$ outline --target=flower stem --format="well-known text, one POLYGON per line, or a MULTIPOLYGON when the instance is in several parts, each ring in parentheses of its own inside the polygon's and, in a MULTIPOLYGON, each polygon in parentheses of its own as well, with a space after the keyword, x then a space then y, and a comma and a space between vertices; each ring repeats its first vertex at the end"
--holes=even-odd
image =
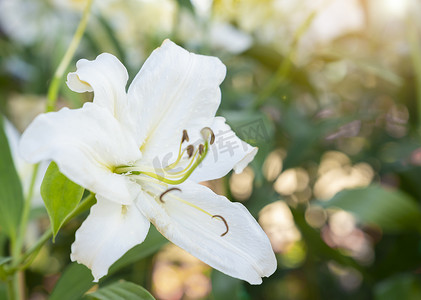
POLYGON ((61 82, 64 74, 70 62, 73 57, 78 46, 85 31, 90 14, 93 0, 88 0, 85 8, 83 14, 82 18, 67 50, 54 74, 53 78, 48 90, 47 95, 47 106, 46 111, 49 112, 54 111, 61 82))
POLYGON ((16 273, 9 277, 7 281, 8 299, 11 300, 20 300, 22 297, 18 284, 19 281, 18 276, 19 276, 18 273, 16 273))
POLYGON ((295 33, 293 39, 291 46, 288 52, 272 78, 266 85, 259 94, 254 105, 255 108, 258 108, 263 105, 266 100, 273 94, 286 79, 291 70, 292 63, 296 55, 297 50, 299 45, 300 38, 305 34, 311 25, 317 13, 313 10, 299 27, 295 33))
MULTIPOLYGON (((33 246, 32 246, 13 264, 12 268, 17 268, 28 259, 29 259, 32 254, 36 255, 43 245, 52 237, 53 233, 51 226, 33 246)), ((91 193, 81 201, 77 207, 67 216, 63 223, 63 225, 67 224, 71 219, 85 211, 91 207, 95 202, 95 194, 91 193)), ((32 259, 34 258, 36 257, 32 257, 32 259)))
POLYGON ((35 164, 33 168, 33 170, 30 184, 28 192, 25 198, 23 210, 21 217, 21 220, 20 225, 18 231, 17 239, 12 251, 13 251, 12 255, 15 257, 19 256, 20 252, 22 248, 24 238, 26 230, 29 214, 31 206, 31 202, 33 195, 36 178, 38 172, 39 166, 39 164, 35 164))
MULTIPOLYGON (((17 260, 21 253, 22 248, 27 226, 31 205, 37 173, 39 168, 39 164, 34 164, 30 185, 26 197, 25 197, 23 209, 16 239, 11 241, 12 249, 11 249, 13 261, 17 260)), ((24 276, 19 270, 17 273, 13 274, 9 288, 13 288, 13 290, 8 290, 11 295, 14 290, 12 298, 22 299, 24 294, 24 276)))

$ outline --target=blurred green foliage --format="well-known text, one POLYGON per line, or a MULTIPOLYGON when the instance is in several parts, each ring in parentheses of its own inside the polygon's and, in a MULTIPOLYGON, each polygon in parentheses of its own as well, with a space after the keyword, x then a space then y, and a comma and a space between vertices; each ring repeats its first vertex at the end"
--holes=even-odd
POLYGON ((17 227, 19 223, 21 210, 22 210, 23 196, 21 183, 15 169, 13 160, 10 151, 6 134, 5 134, 3 117, 0 116, 0 146, 1 144, 0 152, 1 156, 0 169, 0 176, 2 184, 2 188, 0 194, 0 225, 2 229, 2 233, 9 235, 9 237, 15 236, 17 227))
MULTIPOLYGON (((240 137, 259 148, 259 152, 251 167, 253 175, 251 194, 241 200, 234 188, 234 175, 216 183, 233 201, 240 200, 263 225, 264 208, 279 201, 287 204, 293 225, 299 231, 299 238, 283 244, 273 240, 278 259, 278 270, 261 285, 252 286, 215 271, 211 273, 212 291, 203 297, 220 300, 232 299, 420 299, 421 238, 420 234, 421 164, 421 97, 420 6, 417 1, 400 1, 405 8, 402 13, 399 7, 387 8, 389 1, 351 1, 359 13, 360 25, 326 37, 317 30, 322 18, 333 29, 346 23, 343 11, 352 14, 341 0, 342 14, 329 13, 329 5, 310 5, 305 1, 294 1, 294 5, 272 0, 215 0, 209 8, 200 8, 195 1, 133 1, 97 1, 85 35, 69 70, 74 70, 78 58, 93 59, 102 52, 114 53, 127 68, 132 79, 150 52, 168 37, 193 52, 218 56, 227 66, 227 76, 222 86, 222 102, 218 114, 224 116, 240 137), (215 23, 231 26, 236 32, 234 36, 222 31, 213 34, 215 23), (269 155, 280 152, 281 166, 278 170, 269 155), (287 170, 293 170, 295 175, 287 180, 287 170), (355 174, 365 179, 356 183, 355 174), (338 214, 339 208, 352 214, 338 214)), ((42 112, 49 83, 79 21, 82 1, 32 1, 18 0, 0 2, 0 110, 21 132, 35 114, 42 112)), ((78 299, 95 285, 87 268, 70 262, 69 255, 75 231, 84 219, 85 214, 63 225, 54 244, 50 242, 41 249, 32 267, 26 271, 26 293, 35 299, 78 299)), ((109 276, 100 281, 98 290, 90 296, 102 299, 112 299, 105 295, 113 289, 136 293, 140 287, 126 288, 132 282, 152 291, 156 254, 167 241, 152 228, 145 242, 131 250, 111 267, 109 276), (128 281, 116 283, 120 278, 128 281)), ((1 196, 18 185, 2 129, 0 133, 1 165, 8 169, 0 173, 1 196)), ((80 95, 72 92, 62 83, 58 106, 78 107, 92 98, 90 94, 80 95)), ((7 234, 11 229, 3 216, 0 221, 0 268, 10 254, 7 234)), ((33 216, 38 229, 46 230, 49 216, 42 210, 33 216)), ((275 215, 272 219, 278 230, 282 236, 284 214, 275 215)), ((2 200, 0 210, 15 211, 2 200)), ((5 297, 5 286, 0 282, 0 300, 5 297)), ((19 207, 22 195, 18 195, 12 205, 19 207)))

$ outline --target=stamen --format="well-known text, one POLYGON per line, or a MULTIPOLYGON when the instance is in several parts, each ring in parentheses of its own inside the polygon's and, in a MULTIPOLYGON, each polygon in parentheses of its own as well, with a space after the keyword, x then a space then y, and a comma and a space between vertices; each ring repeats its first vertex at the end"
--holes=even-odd
POLYGON ((175 187, 173 188, 168 189, 162 193, 161 194, 159 198, 159 200, 163 203, 164 203, 166 202, 162 199, 164 195, 168 193, 169 192, 176 190, 181 192, 181 189, 175 187))
POLYGON ((137 183, 141 184, 145 182, 150 182, 161 186, 166 188, 167 186, 167 184, 155 178, 153 178, 143 174, 139 175, 131 176, 131 178, 135 180, 137 183))
POLYGON ((228 233, 229 231, 229 227, 227 222, 224 217, 223 217, 220 215, 213 215, 212 218, 220 218, 224 223, 226 227, 226 231, 225 232, 221 234, 221 238, 222 237, 228 233))
POLYGON ((168 184, 175 185, 179 184, 185 181, 197 167, 203 160, 206 156, 208 149, 208 143, 206 140, 204 148, 203 154, 198 156, 196 160, 196 155, 199 150, 197 150, 192 159, 189 165, 185 169, 178 173, 173 173, 167 172, 161 175, 156 172, 140 171, 138 175, 143 174, 168 184), (175 176, 179 179, 171 179, 175 176))
POLYGON ((126 215, 127 211, 127 206, 126 205, 122 205, 121 209, 121 213, 122 215, 126 215))
POLYGON ((181 176, 189 170, 191 166, 195 163, 197 155, 199 151, 199 149, 197 149, 192 156, 193 157, 188 159, 190 159, 190 161, 187 166, 185 166, 182 170, 174 172, 167 172, 163 173, 164 176, 169 177, 176 177, 176 178, 181 176))
POLYGON ((186 149, 188 156, 189 160, 192 156, 194 151, 194 146, 192 145, 188 145, 187 149, 186 149))
POLYGON ((164 170, 168 170, 173 168, 178 164, 181 159, 183 155, 185 150, 181 151, 183 142, 186 141, 188 142, 189 141, 189 137, 186 130, 183 130, 182 139, 179 148, 178 155, 176 161, 175 161, 171 164, 164 168, 164 170))
POLYGON ((182 138, 181 143, 183 143, 185 141, 189 142, 189 137, 187 131, 188 130, 183 130, 182 138))
POLYGON ((213 144, 215 140, 215 136, 214 133, 210 127, 204 127, 201 131, 201 133, 205 140, 207 140, 209 137, 210 134, 210 140, 209 142, 211 146, 213 144), (207 136, 206 134, 207 132, 207 136))
MULTIPOLYGON (((140 180, 146 176, 166 184, 175 185, 179 184, 185 181, 200 164, 205 158, 209 149, 209 142, 214 142, 213 133, 210 128, 206 127, 201 131, 205 138, 205 132, 208 139, 211 135, 211 140, 205 139, 203 144, 200 144, 196 150, 196 152, 193 145, 189 145, 182 151, 182 143, 180 143, 179 153, 175 161, 169 165, 163 168, 154 168, 150 166, 137 165, 131 166, 122 165, 114 168, 113 173, 129 176, 133 179, 140 180), (187 152, 189 161, 187 165, 183 167, 181 171, 176 171, 176 168, 186 152, 187 152)), ((184 137, 184 130, 183 135, 184 137)))
POLYGON ((202 144, 200 144, 198 149, 199 151, 199 155, 203 155, 202 154, 204 150, 204 145, 202 144))

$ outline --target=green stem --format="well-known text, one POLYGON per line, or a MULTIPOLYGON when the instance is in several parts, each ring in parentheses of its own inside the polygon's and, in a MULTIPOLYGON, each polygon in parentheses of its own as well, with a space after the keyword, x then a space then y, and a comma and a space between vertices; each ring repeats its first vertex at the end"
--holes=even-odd
POLYGON ((22 298, 19 290, 18 281, 19 281, 17 277, 18 277, 18 273, 14 273, 7 281, 7 285, 8 295, 9 300, 18 300, 22 298))
MULTIPOLYGON (((16 240, 11 240, 12 247, 12 251, 13 263, 20 256, 26 231, 31 205, 37 175, 39 167, 39 164, 34 165, 30 184, 29 189, 24 201, 24 204, 20 222, 18 229, 18 234, 16 240)), ((24 278, 20 271, 12 275, 12 282, 13 289, 16 299, 23 299, 24 291, 24 284, 23 282, 24 278)))
POLYGON ((278 88, 287 77, 290 71, 292 63, 295 57, 299 43, 299 40, 308 29, 312 23, 316 15, 314 10, 305 20, 297 30, 294 35, 293 41, 289 50, 276 72, 267 85, 263 89, 261 93, 259 94, 254 106, 257 108, 261 106, 278 88))
POLYGON ((85 31, 91 10, 93 0, 88 0, 87 4, 84 10, 82 18, 67 50, 58 67, 55 72, 47 93, 47 112, 54 111, 61 82, 62 82, 62 78, 70 62, 73 57, 78 46, 85 31))
MULTIPOLYGON (((7 289, 8 299, 11 300, 18 300, 22 298, 21 295, 19 287, 18 277, 17 273, 7 274, 8 273, 6 267, 2 270, 6 271, 7 277, 7 281, 6 279, 7 285, 7 289)), ((16 234, 12 234, 10 238, 10 253, 14 252, 16 248, 16 234)))
MULTIPOLYGON (((33 246, 32 246, 13 264, 12 269, 13 270, 17 268, 29 258, 33 253, 37 254, 41 247, 52 237, 53 233, 51 226, 33 246)), ((66 218, 63 223, 63 225, 67 224, 71 219, 85 211, 91 207, 95 202, 95 195, 91 193, 91 194, 84 198, 80 203, 66 218)))
POLYGON ((29 188, 28 193, 25 198, 23 210, 21 218, 21 221, 19 226, 17 239, 12 253, 13 257, 16 257, 20 255, 20 252, 22 248, 28 220, 31 206, 32 199, 34 191, 34 188, 39 167, 39 164, 35 164, 37 165, 34 165, 32 174, 31 181, 29 188))

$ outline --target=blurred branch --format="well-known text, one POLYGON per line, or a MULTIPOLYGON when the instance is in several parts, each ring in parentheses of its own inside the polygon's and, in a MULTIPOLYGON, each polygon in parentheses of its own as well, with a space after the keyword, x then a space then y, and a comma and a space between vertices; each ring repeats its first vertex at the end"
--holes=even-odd
POLYGON ((290 49, 286 56, 274 75, 269 82, 258 96, 255 103, 255 107, 261 106, 267 98, 268 98, 276 91, 279 86, 287 77, 290 72, 291 66, 296 54, 298 48, 299 42, 301 38, 310 27, 317 13, 314 11, 309 14, 309 15, 299 27, 295 33, 290 49))
POLYGON ((93 0, 88 0, 81 20, 71 42, 56 71, 53 78, 48 90, 47 95, 47 104, 46 111, 50 112, 55 110, 55 106, 62 78, 78 46, 85 31, 90 14, 93 0))
POLYGON ((39 166, 39 164, 35 164, 33 168, 33 170, 30 184, 28 192, 25 198, 25 201, 21 218, 21 223, 18 229, 18 234, 16 244, 13 250, 13 256, 16 256, 15 257, 19 255, 21 250, 26 229, 26 224, 28 219, 31 206, 30 203, 33 196, 34 189, 36 178, 38 172, 39 166))

